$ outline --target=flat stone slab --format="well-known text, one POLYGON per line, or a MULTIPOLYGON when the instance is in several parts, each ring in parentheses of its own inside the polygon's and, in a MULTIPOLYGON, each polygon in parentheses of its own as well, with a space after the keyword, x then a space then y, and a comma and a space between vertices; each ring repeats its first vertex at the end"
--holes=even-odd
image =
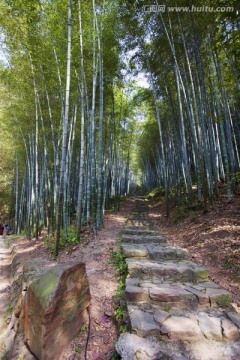
POLYGON ((141 235, 141 236, 145 235, 152 236, 157 235, 155 236, 159 235, 159 232, 158 231, 143 229, 136 229, 126 228, 122 230, 122 234, 131 235, 141 235))
POLYGON ((139 227, 146 228, 150 228, 152 226, 152 222, 147 220, 127 220, 127 226, 130 227, 128 226, 133 226, 134 228, 138 227, 139 229, 139 227))
POLYGON ((154 260, 163 260, 182 259, 186 259, 187 257, 187 252, 185 249, 177 248, 173 247, 169 245, 165 245, 164 247, 164 244, 160 246, 150 245, 148 247, 149 257, 154 260))
POLYGON ((149 289, 149 295, 152 300, 159 303, 167 303, 171 305, 175 302, 175 306, 179 306, 183 303, 186 305, 190 305, 191 302, 196 302, 196 297, 192 294, 182 288, 178 286, 168 286, 163 284, 163 285, 158 287, 152 288, 149 289))
POLYGON ((150 301, 149 297, 149 293, 148 289, 137 286, 129 285, 127 285, 125 291, 125 296, 126 300, 135 303, 143 302, 147 303, 150 301))
POLYGON ((127 257, 126 262, 128 266, 128 271, 131 276, 143 277, 145 275, 153 277, 157 277, 161 276, 165 280, 170 279, 174 281, 187 281, 194 282, 207 280, 208 276, 207 269, 190 261, 163 261, 165 262, 136 259, 128 258, 127 257))
POLYGON ((126 333, 120 334, 120 336, 116 345, 116 349, 122 360, 200 360, 238 360, 240 351, 240 342, 230 343, 211 341, 204 339, 196 341, 183 343, 176 341, 170 341, 168 342, 159 340, 154 337, 146 338, 141 337, 134 334, 126 333))
POLYGON ((128 306, 128 311, 130 319, 131 327, 132 331, 138 335, 145 337, 148 336, 155 335, 159 335, 160 327, 154 319, 153 314, 143 311, 131 306, 128 306))
POLYGON ((158 243, 166 242, 166 240, 164 237, 160 236, 152 235, 152 236, 134 235, 129 235, 123 234, 122 237, 122 241, 127 243, 144 244, 155 243, 160 244, 158 243))
POLYGON ((168 312, 158 309, 154 312, 153 316, 155 321, 161 326, 164 322, 165 320, 171 316, 168 312))
POLYGON ((125 283, 126 286, 130 285, 135 286, 139 286, 140 280, 138 277, 127 277, 125 283))
POLYGON ((124 333, 120 335, 120 336, 116 345, 116 349, 120 356, 122 360, 170 360, 191 360, 187 353, 183 353, 182 345, 175 342, 168 343, 166 342, 160 341, 154 337, 145 338, 135 335, 137 334, 124 333))
POLYGON ((229 292, 223 289, 219 289, 207 288, 206 290, 206 294, 209 296, 211 304, 211 306, 217 305, 222 306, 229 306, 232 301, 232 294, 229 292))
POLYGON ((227 340, 230 341, 235 341, 240 339, 240 333, 238 327, 232 322, 228 319, 223 319, 222 322, 223 337, 227 340))
POLYGON ((177 248, 170 246, 165 243, 161 244, 162 245, 154 244, 137 244, 137 245, 133 243, 122 243, 122 250, 125 257, 146 257, 153 260, 169 260, 186 259, 187 255, 187 251, 185 249, 177 248))
POLYGON ((226 318, 223 312, 219 311, 218 312, 214 311, 207 313, 202 311, 174 310, 172 309, 167 311, 150 306, 142 305, 138 306, 127 303, 127 305, 131 326, 134 330, 135 333, 144 337, 145 337, 149 331, 160 339, 164 340, 164 337, 174 340, 184 341, 189 340, 197 341, 205 339, 212 341, 238 341, 240 338, 240 333, 238 327, 233 322, 226 318), (144 326, 144 321, 146 320, 148 325, 145 330, 144 326), (158 324, 157 329, 153 320, 158 324), (159 327, 160 331, 157 331, 159 327))
POLYGON ((126 257, 148 257, 148 250, 146 246, 142 245, 138 245, 122 243, 122 247, 123 255, 126 257))
POLYGON ((147 214, 143 214, 136 212, 138 213, 133 214, 128 217, 128 220, 138 220, 142 221, 143 219, 143 221, 148 220, 148 216, 145 215, 147 214))
POLYGON ((180 286, 168 284, 155 285, 151 283, 144 282, 140 284, 137 282, 127 282, 125 293, 125 299, 129 302, 136 304, 142 303, 153 304, 158 307, 163 307, 167 306, 173 308, 181 308, 179 309, 188 308, 196 308, 198 304, 197 297, 180 286))
POLYGON ((196 321, 192 319, 186 317, 176 316, 171 316, 170 318, 166 319, 161 327, 161 330, 160 330, 163 335, 167 335, 170 339, 175 340, 180 340, 182 341, 192 339, 196 340, 203 339, 203 335, 196 321))
POLYGON ((232 322, 240 329, 240 314, 234 313, 232 312, 228 312, 227 315, 232 322))
MULTIPOLYGON (((145 296, 145 301, 148 303, 155 303, 161 307, 166 305, 166 303, 169 303, 169 306, 182 308, 186 307, 204 309, 210 307, 211 300, 208 294, 210 288, 201 287, 199 286, 197 290, 195 285, 187 284, 176 282, 168 282, 161 280, 155 280, 151 278, 143 280, 138 277, 132 278, 130 277, 126 279, 126 298, 128 301, 137 302, 144 301, 137 295, 134 298, 134 294, 139 294, 143 292, 145 295, 148 290, 149 297, 145 296), (133 289, 132 287, 136 287, 138 289, 133 289)), ((213 288, 213 290, 217 290, 225 295, 226 290, 222 289, 217 289, 213 288)), ((216 304, 212 303, 212 307, 216 307, 216 304)), ((240 319, 239 322, 240 325, 240 319)))
POLYGON ((198 290, 193 287, 189 286, 184 286, 184 289, 195 295, 197 297, 199 305, 206 306, 210 306, 210 303, 209 298, 204 291, 205 289, 198 290))
POLYGON ((220 318, 212 317, 205 313, 199 313, 198 316, 198 320, 199 326, 206 339, 220 341, 222 340, 222 335, 221 320, 220 318))

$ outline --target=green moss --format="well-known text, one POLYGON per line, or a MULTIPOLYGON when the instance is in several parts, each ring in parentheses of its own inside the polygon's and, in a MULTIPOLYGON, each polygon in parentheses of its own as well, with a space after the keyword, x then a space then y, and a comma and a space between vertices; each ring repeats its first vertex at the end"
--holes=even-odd
POLYGON ((30 288, 35 294, 42 306, 44 306, 48 303, 51 296, 56 287, 57 282, 59 277, 59 273, 58 270, 52 269, 44 275, 38 280, 34 282, 30 285, 30 288))
MULTIPOLYGON (((69 314, 65 319, 64 317, 63 321, 71 321, 74 317, 74 313, 69 314)), ((72 310, 72 309, 71 308, 71 310, 72 310)))
POLYGON ((200 280, 207 280, 208 278, 208 271, 206 270, 201 270, 197 272, 197 273, 199 277, 200 278, 202 279, 200 280))
POLYGON ((0 360, 7 360, 8 358, 8 353, 10 352, 6 351, 1 355, 0 360))
POLYGON ((232 296, 229 292, 229 294, 225 294, 219 295, 216 299, 216 303, 220 306, 229 306, 232 300, 232 296))
POLYGON ((171 311, 171 307, 166 307, 168 306, 162 308, 162 310, 166 312, 170 312, 171 311))

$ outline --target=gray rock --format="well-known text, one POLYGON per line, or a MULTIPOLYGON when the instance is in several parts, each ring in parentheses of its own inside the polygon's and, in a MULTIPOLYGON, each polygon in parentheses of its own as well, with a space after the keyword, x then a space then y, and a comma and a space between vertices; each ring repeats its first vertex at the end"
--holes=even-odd
POLYGON ((164 284, 160 285, 160 286, 150 289, 150 298, 153 300, 161 302, 178 302, 180 303, 185 300, 193 301, 197 298, 192 294, 178 286, 167 286, 164 284))
POLYGON ((160 325, 162 325, 166 319, 170 317, 171 315, 169 313, 159 309, 155 311, 153 316, 155 321, 160 325))
POLYGON ((206 288, 204 289, 208 288, 219 289, 220 287, 216 284, 214 282, 210 282, 211 281, 207 282, 202 282, 196 285, 197 290, 200 286, 200 288, 206 288))
POLYGON ((209 297, 202 291, 197 290, 193 287, 187 286, 183 287, 188 291, 196 296, 200 305, 210 306, 209 299, 209 297))
POLYGON ((164 242, 166 241, 164 237, 160 236, 149 236, 131 235, 127 235, 123 234, 122 236, 122 240, 123 242, 141 244, 158 243, 164 242))
POLYGON ((160 234, 158 232, 153 230, 137 229, 129 229, 127 228, 122 231, 122 234, 133 235, 148 235, 148 236, 152 235, 156 235, 160 234))
MULTIPOLYGON (((132 308, 133 309, 129 311, 130 322, 132 331, 136 333, 136 334, 144 337, 154 335, 159 335, 160 326, 159 328, 159 326, 154 319, 153 314, 140 310, 132 308)), ((130 308, 128 305, 128 309, 130 308)))
POLYGON ((163 335, 167 335, 170 339, 175 340, 182 340, 182 341, 191 339, 192 340, 198 340, 203 338, 202 332, 201 331, 196 321, 193 320, 186 317, 176 316, 171 316, 170 318, 166 319, 161 327, 161 330, 160 330, 163 335))
POLYGON ((128 271, 131 276, 137 276, 141 275, 141 273, 149 276, 158 277, 160 276, 166 280, 171 279, 174 281, 196 281, 206 279, 208 275, 207 269, 190 261, 164 261, 151 261, 143 259, 141 260, 129 259, 125 259, 128 266, 128 271))
POLYGON ((192 342, 185 343, 186 349, 191 355, 191 360, 239 360, 240 348, 240 343, 231 343, 233 342, 228 343, 205 339, 203 340, 192 342))
POLYGON ((175 342, 171 342, 159 341, 155 337, 143 338, 138 336, 134 334, 125 333, 121 334, 116 345, 116 349, 120 356, 122 360, 170 360, 190 360, 190 358, 183 348, 179 343, 175 342))
POLYGON ((140 227, 145 229, 148 228, 149 228, 150 230, 151 224, 152 226, 151 221, 147 220, 130 220, 130 218, 127 222, 127 225, 132 227, 135 228, 135 229, 140 227))
POLYGON ((205 313, 199 313, 198 316, 199 326, 205 337, 209 340, 214 340, 221 341, 222 339, 222 335, 221 322, 220 318, 212 317, 211 317, 205 313))
POLYGON ((232 312, 228 312, 227 315, 234 324, 237 325, 237 326, 240 330, 240 314, 237 314, 232 312))
POLYGON ((220 306, 229 306, 232 300, 232 294, 229 292, 223 289, 206 288, 206 295, 209 296, 210 300, 211 306, 216 305, 216 304, 220 306))
POLYGON ((10 357, 14 348, 14 343, 17 335, 17 331, 13 328, 12 329, 8 327, 7 332, 6 330, 4 342, 5 348, 8 353, 8 354, 10 357))
POLYGON ((231 321, 227 319, 223 319, 222 321, 223 337, 228 340, 230 341, 234 341, 239 340, 240 336, 239 330, 238 329, 231 321))
POLYGON ((125 291, 125 297, 127 301, 135 303, 142 302, 149 302, 149 294, 148 289, 143 288, 141 287, 129 285, 127 285, 125 291))
POLYGON ((127 287, 129 285, 134 286, 138 286, 139 282, 140 284, 140 279, 136 277, 127 277, 125 283, 127 287))
POLYGON ((122 243, 122 250, 125 257, 147 257, 148 255, 148 249, 143 245, 138 245, 122 243))
POLYGON ((144 280, 146 281, 140 281, 140 286, 146 288, 154 288, 158 286, 159 285, 155 284, 149 280, 144 280))
POLYGON ((141 352, 142 356, 145 356, 145 359, 150 360, 154 360, 161 359, 161 350, 159 345, 156 340, 150 339, 145 339, 138 336, 134 334, 125 333, 121 334, 116 345, 116 350, 121 356, 122 360, 137 360, 136 354, 141 352))
POLYGON ((167 260, 182 259, 186 259, 187 255, 187 251, 183 249, 177 248, 163 244, 161 245, 149 245, 147 246, 148 248, 149 257, 154 260, 167 260))

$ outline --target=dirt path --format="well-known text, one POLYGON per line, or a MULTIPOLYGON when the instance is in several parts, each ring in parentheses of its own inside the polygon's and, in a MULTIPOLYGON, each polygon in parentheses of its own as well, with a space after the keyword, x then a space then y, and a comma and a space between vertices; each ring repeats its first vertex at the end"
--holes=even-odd
MULTIPOLYGON (((76 247, 74 252, 70 254, 62 253, 59 258, 59 262, 64 262, 71 259, 79 259, 86 263, 87 274, 89 280, 91 297, 90 316, 90 332, 87 355, 87 360, 106 360, 111 358, 115 350, 115 343, 118 336, 117 327, 114 321, 114 297, 118 284, 118 280, 115 275, 115 267, 110 263, 111 259, 112 250, 117 248, 117 244, 119 237, 119 233, 124 226, 128 215, 131 211, 135 200, 129 199, 121 206, 120 211, 110 214, 104 216, 104 226, 97 234, 97 236, 91 236, 87 245, 76 247)), ((84 359, 84 351, 87 335, 87 330, 81 332, 79 337, 72 343, 72 352, 66 351, 65 359, 84 359)))
POLYGON ((4 332, 6 328, 6 322, 5 315, 7 311, 9 303, 10 295, 10 285, 11 263, 12 257, 11 252, 11 248, 10 248, 4 243, 4 239, 3 236, 0 236, 0 355, 1 357, 4 353, 4 332))
MULTIPOLYGON (((114 297, 118 284, 118 280, 115 274, 116 268, 110 263, 111 259, 112 250, 118 248, 119 233, 124 226, 126 220, 134 205, 134 199, 129 199, 121 205, 119 211, 109 213, 104 216, 104 225, 100 231, 95 235, 90 231, 84 231, 82 242, 76 245, 71 245, 61 251, 56 263, 65 263, 71 260, 79 260, 85 262, 90 286, 91 299, 90 314, 90 330, 87 351, 87 360, 104 360, 111 359, 115 349, 115 345, 118 335, 118 331, 114 319, 114 297)), ((51 255, 46 249, 42 240, 37 242, 33 239, 30 241, 24 238, 20 238, 11 242, 11 246, 14 246, 16 269, 20 275, 23 264, 30 259, 39 257, 51 260, 51 255)), ((73 359, 80 360, 84 359, 84 355, 88 333, 87 327, 82 328, 78 337, 70 344, 61 360, 73 359)), ((17 350, 11 359, 16 360, 24 353, 24 360, 33 357, 29 354, 26 355, 26 350, 20 335, 16 345, 17 350)), ((6 291, 7 296, 9 293, 9 280, 8 273, 4 273, 4 279, 1 285, 6 291)), ((10 258, 4 262, 4 268, 10 265, 10 258)), ((9 256, 11 252, 4 247, 0 252, 6 251, 9 256)), ((1 305, 1 320, 5 311, 1 305)), ((6 326, 6 321, 2 320, 3 327, 6 326)), ((6 307, 9 301, 6 298, 6 307)))

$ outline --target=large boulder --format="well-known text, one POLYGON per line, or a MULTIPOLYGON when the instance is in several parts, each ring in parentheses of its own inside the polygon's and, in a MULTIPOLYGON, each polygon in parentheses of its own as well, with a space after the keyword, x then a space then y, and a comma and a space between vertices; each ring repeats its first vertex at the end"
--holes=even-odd
MULTIPOLYGON (((88 280, 86 274, 85 264, 78 262, 74 262, 66 264, 61 264, 51 268, 37 279, 31 282, 27 289, 23 307, 23 324, 25 341, 33 354, 40 360, 49 360, 60 359, 65 348, 78 333, 82 325, 86 323, 86 309, 90 303, 90 294, 88 280)), ((29 265, 25 269, 29 274, 29 265)))

